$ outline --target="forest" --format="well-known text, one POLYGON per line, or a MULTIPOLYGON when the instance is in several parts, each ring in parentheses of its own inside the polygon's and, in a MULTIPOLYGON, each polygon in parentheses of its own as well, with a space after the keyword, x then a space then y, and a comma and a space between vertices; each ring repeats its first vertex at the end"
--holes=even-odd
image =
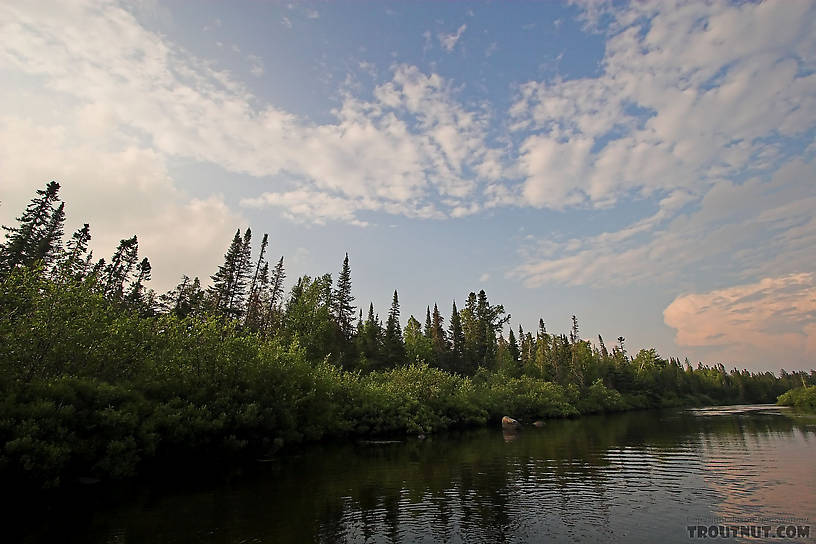
POLYGON ((287 290, 284 257, 272 257, 266 233, 254 251, 252 230, 237 231, 209 282, 183 275, 175 288, 163 294, 150 289, 151 263, 139 253, 137 235, 122 240, 111 257, 96 259, 89 247, 92 232, 86 223, 64 242, 65 205, 54 180, 39 191, 6 233, 0 249, 0 476, 11 485, 45 488, 71 485, 81 478, 119 479, 194 459, 212 464, 227 459, 265 459, 298 442, 350 436, 426 434, 458 427, 497 424, 504 414, 529 424, 540 418, 563 418, 584 414, 670 406, 771 402, 790 389, 803 388, 812 404, 816 372, 758 373, 662 357, 652 348, 629 354, 622 336, 612 344, 583 338, 576 315, 567 333, 549 332, 542 318, 534 329, 509 328, 510 314, 483 291, 469 293, 445 315, 436 303, 428 304, 425 316, 409 316, 403 327, 397 290, 382 319, 371 303, 356 305, 348 253, 336 273, 298 277, 287 290))

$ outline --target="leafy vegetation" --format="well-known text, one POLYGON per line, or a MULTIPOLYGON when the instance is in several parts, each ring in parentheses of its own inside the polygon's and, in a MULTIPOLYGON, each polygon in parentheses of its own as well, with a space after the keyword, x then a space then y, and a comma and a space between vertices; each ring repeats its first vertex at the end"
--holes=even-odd
POLYGON ((9 484, 55 486, 82 476, 123 479, 149 464, 172 464, 239 456, 267 457, 287 443, 331 437, 396 433, 427 433, 449 428, 498 422, 505 413, 529 423, 536 419, 660 406, 709 403, 770 402, 797 382, 816 384, 816 373, 752 373, 662 358, 652 349, 629 356, 621 336, 610 352, 599 336, 597 346, 580 338, 576 316, 569 336, 549 333, 542 320, 535 335, 520 328, 503 336, 510 317, 502 306, 490 303, 485 292, 469 293, 460 312, 454 302, 448 328, 436 304, 427 309, 424 326, 412 315, 402 330, 398 294, 395 290, 385 325, 369 303, 366 319, 353 303, 350 261, 346 254, 336 286, 330 274, 298 277, 287 297, 284 291, 285 268, 282 256, 272 268, 266 259, 269 237, 264 235, 257 258, 252 258, 250 230, 236 233, 209 288, 185 275, 172 291, 159 295, 146 287, 152 270, 148 258, 139 258, 137 236, 122 240, 110 260, 94 260, 87 247, 92 235, 87 223, 62 246, 65 207, 58 197, 59 185, 52 182, 31 202, 0 246, 0 473, 9 484))
POLYGON ((806 385, 802 387, 792 389, 779 396, 777 403, 780 405, 792 406, 798 409, 814 412, 816 412, 816 386, 812 385, 806 385))

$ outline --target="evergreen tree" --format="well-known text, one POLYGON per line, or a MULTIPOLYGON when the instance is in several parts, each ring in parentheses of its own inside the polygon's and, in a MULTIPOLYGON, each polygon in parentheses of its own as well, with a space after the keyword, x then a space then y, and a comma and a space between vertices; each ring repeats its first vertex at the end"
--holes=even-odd
POLYGON ((151 279, 152 266, 146 256, 136 267, 136 277, 129 290, 126 299, 130 304, 136 307, 149 310, 151 308, 146 308, 148 301, 144 291, 144 283, 151 279))
POLYGON ((449 336, 451 344, 451 362, 448 367, 459 372, 464 372, 465 336, 463 331, 461 318, 455 302, 453 301, 449 331, 449 336))
POLYGON ((65 210, 64 212, 65 203, 61 202, 57 208, 51 215, 42 236, 38 242, 34 251, 33 260, 42 262, 44 268, 49 268, 56 260, 60 258, 62 251, 62 244, 61 242, 64 232, 65 210))
POLYGON ((269 334, 274 333, 278 328, 282 312, 280 308, 283 295, 283 283, 286 276, 284 266, 284 257, 281 256, 272 273, 269 283, 269 295, 266 304, 266 310, 264 318, 264 330, 269 334))
POLYGON ((102 284, 103 294, 113 300, 121 300, 124 295, 125 285, 129 280, 131 274, 137 266, 138 258, 138 243, 137 238, 134 234, 132 238, 121 240, 108 265, 104 267, 102 284))
POLYGON ((351 339, 354 333, 353 324, 353 319, 356 307, 352 305, 354 298, 351 292, 352 285, 348 254, 346 252, 341 271, 338 277, 337 287, 334 292, 334 314, 343 337, 347 342, 351 339))
POLYGON ((402 364, 405 360, 405 347, 399 319, 400 315, 398 295, 395 289, 392 301, 386 324, 384 351, 385 359, 388 365, 392 367, 402 364))
POLYGON ((444 368, 447 366, 448 342, 443 325, 444 320, 439 311, 435 302, 431 320, 431 341, 433 348, 433 365, 440 368, 444 368))
POLYGON ((367 318, 363 325, 363 331, 357 336, 358 347, 358 351, 363 361, 362 367, 372 370, 382 367, 383 359, 383 336, 382 327, 374 312, 373 303, 370 303, 367 318))
POLYGON ((609 355, 609 354, 602 337, 599 333, 598 337, 599 341, 600 353, 604 360, 608 359, 609 355))
POLYGON ((508 344, 508 349, 511 360, 512 365, 516 375, 521 375, 520 362, 520 351, 518 343, 513 331, 512 326, 509 331, 508 344))
POLYGON ((427 339, 432 340, 432 324, 430 308, 428 305, 426 308, 426 317, 423 332, 424 335, 427 339))
POLYGON ((61 278, 82 279, 88 272, 89 262, 91 255, 86 253, 88 249, 88 244, 91 239, 89 224, 85 223, 81 228, 74 232, 67 244, 67 249, 63 256, 63 259, 58 268, 58 274, 61 278))
POLYGON ((242 311, 241 305, 246 285, 246 264, 248 260, 245 244, 251 237, 251 233, 248 228, 242 240, 240 228, 236 233, 224 257, 224 264, 220 266, 216 274, 211 277, 213 284, 209 289, 209 293, 213 309, 218 313, 228 318, 240 318, 242 311))
POLYGON ((479 355, 479 347, 478 343, 479 337, 479 322, 477 316, 477 301, 475 292, 470 292, 466 300, 465 305, 460 314, 463 333, 465 340, 463 358, 463 369, 465 374, 474 374, 480 364, 479 355))
POLYGON ((268 282, 268 266, 265 260, 265 254, 268 243, 268 234, 265 233, 262 239, 258 257, 250 285, 246 308, 245 325, 253 329, 259 328, 261 317, 261 309, 262 287, 265 287, 268 282))
POLYGON ((58 229, 61 235, 62 222, 64 221, 64 208, 59 206, 59 214, 63 217, 54 219, 56 212, 55 206, 59 200, 58 194, 60 186, 56 181, 50 181, 44 190, 36 190, 38 196, 33 199, 19 218, 17 227, 2 227, 6 232, 5 241, 0 247, 0 273, 5 273, 18 266, 30 266, 47 255, 52 254, 55 235, 58 229))

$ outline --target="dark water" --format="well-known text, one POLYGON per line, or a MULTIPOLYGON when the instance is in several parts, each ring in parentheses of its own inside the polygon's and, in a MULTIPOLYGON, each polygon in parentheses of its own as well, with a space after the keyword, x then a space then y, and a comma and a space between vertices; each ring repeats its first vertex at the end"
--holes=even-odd
MULTIPOLYGON (((82 515, 84 500, 62 511, 59 522, 45 523, 29 540, 123 543, 150 542, 360 542, 671 542, 716 541, 690 538, 687 526, 728 518, 747 523, 784 523, 787 519, 811 520, 810 538, 768 539, 787 542, 816 542, 816 419, 773 407, 745 406, 685 411, 643 412, 547 422, 545 427, 508 435, 496 428, 390 443, 361 442, 312 446, 272 462, 259 464, 252 473, 227 483, 196 485, 182 489, 136 488, 113 500, 95 500, 93 511, 82 515)), ((717 538, 716 542, 764 541, 717 538)))

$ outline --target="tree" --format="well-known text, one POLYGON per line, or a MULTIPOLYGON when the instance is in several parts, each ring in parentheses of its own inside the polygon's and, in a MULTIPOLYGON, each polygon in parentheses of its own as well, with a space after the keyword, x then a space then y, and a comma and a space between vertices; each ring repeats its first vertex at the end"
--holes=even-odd
POLYGON ((427 362, 431 357, 433 353, 433 348, 430 341, 422 333, 422 326, 418 320, 411 314, 404 330, 404 340, 406 352, 406 358, 408 362, 422 361, 427 362))
POLYGON ((334 314, 343 337, 348 342, 354 334, 353 319, 356 307, 352 305, 354 298, 351 293, 352 285, 348 254, 346 252, 341 271, 338 277, 337 286, 334 292, 334 314))
POLYGON ((443 327, 443 319, 435 302, 431 320, 430 340, 433 347, 433 362, 435 366, 442 368, 446 366, 447 361, 448 343, 445 331, 443 327))
POLYGON ((146 296, 144 289, 144 283, 151 279, 152 266, 146 256, 136 267, 136 278, 130 288, 126 297, 128 303, 137 308, 151 312, 153 311, 150 302, 150 295, 146 296))
POLYGON ((405 347, 402 335, 399 318, 400 314, 398 295, 396 289, 393 295, 392 304, 387 318, 384 345, 384 352, 386 363, 392 367, 401 364, 405 361, 405 347))
POLYGON ((262 239, 258 257, 250 285, 246 308, 245 324, 253 329, 259 328, 261 317, 261 307, 262 287, 265 287, 268 282, 268 266, 264 259, 268 243, 268 234, 265 233, 262 239))
POLYGON ((286 276, 284 265, 284 257, 281 256, 272 273, 269 283, 269 292, 263 323, 264 331, 268 334, 274 333, 278 328, 282 312, 280 308, 283 294, 283 283, 286 276))
POLYGON ((451 344, 451 351, 450 353, 451 361, 448 368, 461 372, 465 371, 463 365, 464 361, 465 337, 462 327, 462 323, 460 315, 454 299, 452 306, 451 318, 449 330, 449 336, 451 344))
POLYGON ((131 274, 137 265, 138 257, 138 243, 137 238, 135 235, 130 238, 121 240, 108 265, 104 267, 102 285, 103 294, 107 297, 113 300, 121 300, 124 295, 125 285, 129 280, 131 274))
POLYGON ((55 181, 47 183, 45 190, 36 190, 38 196, 33 199, 18 219, 18 227, 2 227, 6 231, 5 242, 0 247, 0 273, 5 273, 18 266, 31 266, 38 260, 53 254, 57 240, 56 234, 61 235, 61 230, 64 219, 64 206, 55 207, 59 199, 58 193, 61 186, 55 181))
POLYGON ((204 312, 205 297, 205 293, 202 289, 198 276, 191 280, 188 276, 183 275, 182 280, 174 289, 166 293, 159 298, 160 304, 162 311, 171 313, 181 318, 193 315, 198 315, 204 312))
POLYGON ((64 212, 65 203, 61 202, 57 208, 51 215, 42 236, 36 245, 33 256, 34 262, 40 261, 45 268, 49 268, 60 256, 62 249, 61 241, 64 233, 65 210, 64 212))
POLYGON ((509 331, 508 344, 508 350, 513 368, 514 375, 521 375, 520 358, 520 351, 518 343, 513 331, 512 326, 509 331))
POLYGON ((362 324, 362 329, 357 336, 358 351, 362 360, 362 366, 367 369, 373 370, 382 366, 383 356, 383 334, 382 327, 377 316, 374 313, 373 303, 370 303, 366 321, 362 324))
POLYGON ((249 260, 247 246, 251 238, 251 232, 248 228, 242 240, 240 228, 236 233, 224 257, 224 264, 220 266, 217 272, 211 277, 213 284, 208 291, 214 311, 226 317, 237 319, 241 317, 243 310, 242 304, 246 287, 247 264, 249 260))
POLYGON ((91 256, 90 252, 86 255, 88 248, 88 244, 91 239, 89 224, 85 223, 81 228, 74 232, 67 244, 67 249, 64 254, 62 260, 58 266, 57 275, 62 279, 70 278, 76 280, 82 279, 88 272, 91 256))
POLYGON ((579 329, 577 319, 575 315, 572 315, 572 325, 570 333, 570 343, 575 344, 580 338, 579 333, 579 329))
POLYGON ((301 276, 293 288, 285 311, 283 336, 287 343, 296 343, 318 361, 332 353, 332 349, 335 345, 336 333, 336 328, 326 294, 331 288, 331 277, 329 273, 313 279, 308 276, 301 276))

